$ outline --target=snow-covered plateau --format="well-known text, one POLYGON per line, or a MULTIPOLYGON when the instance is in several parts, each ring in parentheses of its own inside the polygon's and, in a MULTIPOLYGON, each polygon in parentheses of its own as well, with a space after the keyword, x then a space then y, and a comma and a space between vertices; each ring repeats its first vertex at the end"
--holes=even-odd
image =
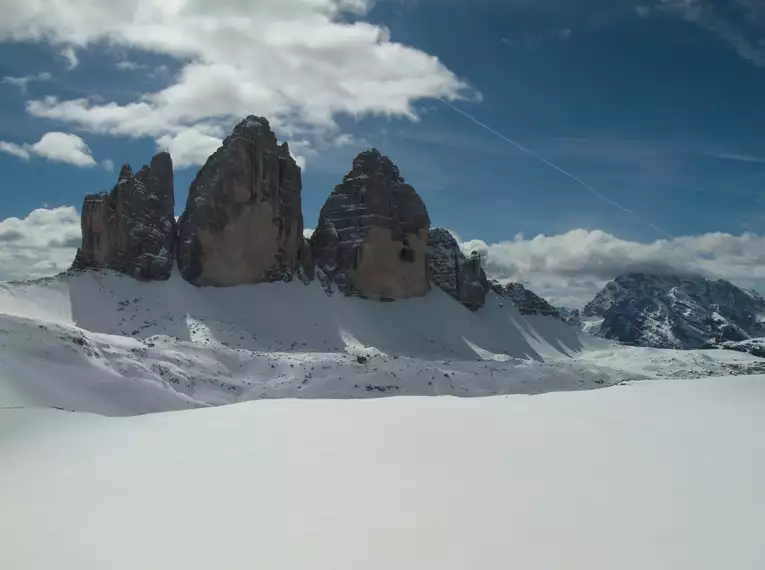
POLYGON ((519 314, 508 300, 490 295, 485 306, 474 314, 438 289, 419 299, 386 303, 326 294, 319 284, 281 283, 220 289, 193 287, 175 275, 167 282, 142 283, 118 274, 89 272, 33 282, 0 285, 0 568, 94 568, 354 568, 704 569, 765 567, 765 543, 760 539, 765 498, 765 359, 738 351, 679 351, 623 346, 587 335, 555 318, 519 314))

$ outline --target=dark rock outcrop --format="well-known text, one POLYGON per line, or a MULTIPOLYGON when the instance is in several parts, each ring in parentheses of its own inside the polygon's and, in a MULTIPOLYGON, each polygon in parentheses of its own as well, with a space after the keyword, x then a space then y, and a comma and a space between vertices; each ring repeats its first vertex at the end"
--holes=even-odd
POLYGON ((187 281, 200 286, 229 286, 291 279, 305 257, 301 203, 301 173, 285 142, 280 146, 266 119, 249 116, 235 127, 232 133, 199 171, 190 188, 186 209, 180 220, 177 253, 180 272, 187 281))
POLYGON ((361 152, 353 161, 353 168, 335 188, 321 210, 317 226, 310 240, 314 260, 319 270, 345 294, 384 299, 416 297, 426 294, 430 290, 426 256, 430 220, 425 205, 414 189, 406 183, 391 160, 375 149, 361 152))
POLYGON ((485 287, 486 279, 481 266, 480 256, 475 251, 469 258, 464 255, 455 239, 447 230, 440 228, 434 228, 429 231, 428 240, 428 266, 432 282, 469 309, 475 311, 484 306, 487 292, 485 287))
POLYGON ((117 184, 110 193, 102 193, 86 196, 82 210, 82 245, 78 250, 73 265, 74 269, 112 269, 142 280, 166 280, 171 276, 175 237, 173 174, 173 164, 169 154, 164 152, 154 156, 149 166, 145 166, 135 175, 127 164, 122 167, 117 184))
POLYGON ((740 341, 753 337, 765 337, 765 300, 756 293, 745 291, 724 280, 711 281, 700 277, 683 277, 671 275, 656 275, 641 273, 632 273, 619 276, 605 286, 582 312, 586 317, 603 319, 598 332, 603 337, 631 344, 661 348, 691 349, 726 341, 740 341))
POLYGON ((524 315, 539 315, 560 318, 559 311, 544 299, 533 292, 527 289, 521 283, 507 283, 503 288, 503 295, 511 300, 520 313, 524 315))

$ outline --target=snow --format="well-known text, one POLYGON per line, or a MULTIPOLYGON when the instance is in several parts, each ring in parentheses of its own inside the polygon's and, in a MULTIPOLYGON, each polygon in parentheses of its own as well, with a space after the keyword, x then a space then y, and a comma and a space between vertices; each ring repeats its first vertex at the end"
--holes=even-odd
POLYGON ((33 282, 0 284, 0 514, 0 568, 124 569, 146 568, 481 569, 757 569, 765 567, 761 506, 765 503, 765 360, 736 350, 681 351, 622 346, 586 335, 555 318, 520 315, 509 303, 490 295, 485 308, 472 313, 437 288, 424 298, 385 303, 325 294, 320 284, 282 283, 223 289, 193 287, 175 275, 165 283, 142 283, 117 274, 90 272, 33 282))
POLYGON ((764 373, 763 360, 749 354, 724 351, 663 352, 653 349, 626 347, 585 335, 555 318, 520 315, 510 304, 490 295, 486 307, 474 314, 436 288, 424 298, 386 303, 326 294, 320 284, 280 283, 223 289, 193 287, 175 275, 165 283, 142 283, 118 274, 89 273, 22 284, 0 284, 0 406, 46 407, 119 416, 221 405, 268 398, 371 398, 383 396, 430 395, 485 396, 599 388, 634 379, 764 373))
POLYGON ((765 567, 765 544, 762 540, 762 506, 765 502, 765 376, 642 382, 599 390, 485 398, 419 397, 366 400, 267 400, 208 409, 119 418, 48 410, 0 410, 0 497, 3 507, 0 567, 18 569, 252 568, 375 569, 584 569, 757 569, 765 567))

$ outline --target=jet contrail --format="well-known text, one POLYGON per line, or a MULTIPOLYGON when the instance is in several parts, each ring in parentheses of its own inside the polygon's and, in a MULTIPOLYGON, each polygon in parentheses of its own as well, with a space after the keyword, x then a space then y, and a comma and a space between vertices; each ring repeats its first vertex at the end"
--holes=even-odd
MULTIPOLYGON (((634 212, 599 192, 585 181, 548 160, 542 156, 535 153, 529 149, 492 128, 478 119, 455 106, 443 98, 439 98, 440 101, 455 111, 496 136, 527 154, 539 160, 543 163, 576 182, 598 198, 630 215, 638 217, 634 212)), ((675 237, 670 233, 649 222, 643 221, 651 228, 671 238, 675 237)))

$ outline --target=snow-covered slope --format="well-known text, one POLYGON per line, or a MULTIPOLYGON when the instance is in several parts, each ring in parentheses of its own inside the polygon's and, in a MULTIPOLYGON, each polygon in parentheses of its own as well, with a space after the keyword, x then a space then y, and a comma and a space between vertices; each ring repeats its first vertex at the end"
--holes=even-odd
POLYGON ((765 336, 765 300, 756 293, 743 290, 724 280, 713 281, 701 278, 632 273, 620 276, 610 283, 585 307, 583 323, 588 332, 594 332, 606 338, 643 346, 684 349, 700 348, 710 343, 722 341, 738 341, 754 337, 765 336))
POLYGON ((0 410, 0 567, 7 569, 200 569, 221 568, 324 569, 647 570, 758 570, 765 567, 765 543, 762 539, 762 506, 765 502, 765 376, 700 380, 643 382, 587 392, 469 399, 448 398, 393 398, 363 401, 293 400, 251 402, 235 406, 125 418, 112 418, 47 410, 0 410))
POLYGON ((142 283, 118 274, 90 272, 24 284, 0 284, 0 406, 43 406, 113 415, 127 415, 232 403, 265 398, 361 398, 398 395, 438 395, 479 396, 596 388, 632 379, 676 376, 680 373, 701 376, 763 372, 763 360, 749 354, 715 351, 714 358, 693 351, 675 358, 646 349, 622 347, 582 334, 559 320, 536 315, 522 316, 509 302, 490 295, 484 308, 473 313, 436 288, 424 298, 386 303, 334 295, 328 297, 319 284, 280 283, 222 289, 193 287, 176 276, 166 282, 142 283))

